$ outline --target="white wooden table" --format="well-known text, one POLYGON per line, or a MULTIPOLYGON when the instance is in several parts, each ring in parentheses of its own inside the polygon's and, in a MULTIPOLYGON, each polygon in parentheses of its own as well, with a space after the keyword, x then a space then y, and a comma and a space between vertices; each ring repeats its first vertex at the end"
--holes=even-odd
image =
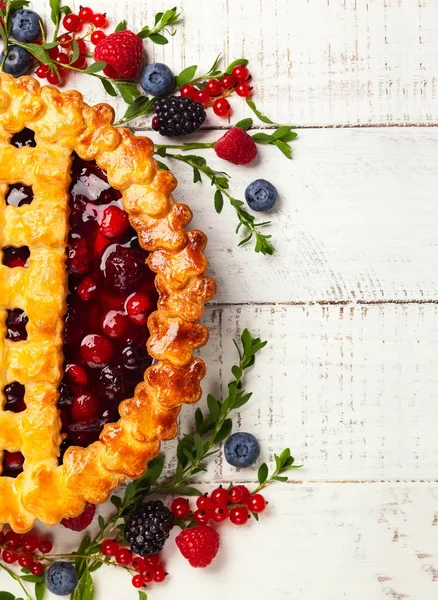
MULTIPOLYGON (((269 509, 261 521, 240 529, 226 525, 221 553, 211 569, 193 571, 170 543, 167 550, 168 583, 150 589, 150 599, 219 600, 227 596, 249 600, 405 600, 435 600, 438 596, 438 401, 438 185, 438 3, 432 0, 186 0, 181 3, 185 18, 168 47, 149 46, 149 59, 167 62, 177 72, 191 63, 207 69, 220 50, 229 60, 242 56, 250 58, 258 107, 277 121, 296 125, 300 137, 294 144, 295 161, 286 161, 275 148, 261 148, 261 160, 246 169, 226 165, 238 194, 257 176, 272 180, 279 189, 280 199, 271 228, 277 252, 273 258, 256 255, 250 246, 238 250, 232 209, 227 207, 221 216, 215 215, 210 186, 193 185, 185 165, 174 165, 180 183, 176 197, 193 207, 194 225, 209 233, 208 257, 219 293, 206 311, 205 322, 211 329, 211 343, 201 352, 210 367, 204 390, 219 393, 226 385, 235 355, 231 339, 245 327, 270 342, 247 380, 256 397, 239 415, 239 428, 255 433, 262 442, 263 460, 287 445, 306 468, 293 473, 299 479, 268 489, 269 509)), ((106 6, 114 23, 125 17, 134 30, 151 21, 156 11, 171 7, 159 0, 127 0, 111 4, 93 0, 93 9, 106 6)), ((137 597, 124 573, 102 569, 98 576, 97 600, 137 597)), ((256 469, 237 473, 219 458, 204 479, 205 491, 224 481, 256 481, 256 469)), ((90 102, 106 100, 102 89, 81 76, 75 83, 90 102)), ((210 117, 207 139, 215 139, 229 123, 210 117)), ((79 537, 58 528, 59 547, 72 548, 79 537)), ((194 408, 185 408, 180 428, 185 432, 192 421, 194 408)), ((249 113, 236 98, 232 123, 249 113)), ((49 15, 45 0, 33 0, 34 8, 49 15)), ((224 163, 209 154, 210 164, 223 169, 224 163)), ((137 123, 140 131, 149 131, 149 120, 137 123)), ((13 588, 1 574, 1 589, 13 588)), ((175 444, 167 444, 164 451, 172 456, 175 444)))

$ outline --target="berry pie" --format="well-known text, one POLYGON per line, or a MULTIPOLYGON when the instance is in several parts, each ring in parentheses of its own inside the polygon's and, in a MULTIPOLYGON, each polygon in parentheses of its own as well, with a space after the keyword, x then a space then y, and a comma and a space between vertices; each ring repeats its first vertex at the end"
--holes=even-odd
POLYGON ((36 518, 49 526, 82 513, 86 503, 102 503, 125 478, 137 478, 145 472, 148 462, 158 454, 161 440, 169 440, 177 434, 177 419, 182 403, 195 403, 201 396, 200 381, 205 374, 204 362, 192 353, 207 342, 208 330, 197 322, 203 314, 205 304, 215 293, 215 282, 204 274, 208 265, 203 253, 207 238, 201 231, 185 229, 191 219, 190 209, 171 198, 177 182, 170 172, 158 169, 151 140, 135 136, 130 130, 113 128, 113 108, 103 103, 90 108, 76 90, 62 93, 52 86, 42 87, 31 77, 14 78, 0 73, 0 525, 8 522, 17 533, 30 530, 36 518))

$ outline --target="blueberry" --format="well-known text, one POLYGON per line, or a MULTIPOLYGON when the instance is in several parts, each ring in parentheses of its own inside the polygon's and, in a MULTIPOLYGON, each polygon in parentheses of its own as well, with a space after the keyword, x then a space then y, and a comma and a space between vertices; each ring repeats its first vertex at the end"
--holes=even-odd
POLYGON ((233 466, 242 468, 252 466, 257 459, 260 453, 260 448, 257 439, 250 433, 238 432, 231 435, 226 442, 224 450, 226 461, 233 466))
POLYGON ((55 595, 62 596, 70 595, 78 584, 78 576, 73 564, 66 562, 55 562, 47 570, 45 574, 45 580, 48 590, 55 595))
POLYGON ((154 63, 146 66, 142 73, 140 81, 141 86, 145 92, 154 96, 163 96, 169 94, 173 89, 175 85, 175 78, 172 72, 167 65, 160 63, 154 63))
POLYGON ((25 9, 17 10, 13 15, 11 32, 13 37, 18 41, 24 43, 32 42, 40 38, 42 34, 41 24, 41 20, 38 14, 31 10, 25 9))
MULTIPOLYGON (((5 72, 15 77, 19 77, 27 72, 31 65, 32 61, 31 56, 26 49, 15 45, 10 45, 8 48, 8 52, 4 66, 4 72, 5 72)), ((0 65, 3 60, 4 54, 3 50, 0 55, 0 65)))
POLYGON ((274 205, 277 199, 277 189, 269 182, 263 179, 259 179, 252 182, 245 190, 245 197, 250 208, 256 211, 263 211, 271 209, 274 205))

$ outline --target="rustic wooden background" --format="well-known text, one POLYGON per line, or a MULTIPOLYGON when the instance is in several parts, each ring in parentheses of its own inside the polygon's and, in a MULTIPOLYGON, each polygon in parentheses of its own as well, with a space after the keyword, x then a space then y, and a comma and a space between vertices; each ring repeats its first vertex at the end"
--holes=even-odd
MULTIPOLYGON (((272 257, 256 256, 251 247, 237 248, 232 209, 226 208, 220 217, 214 213, 210 186, 194 186, 184 165, 174 165, 180 183, 176 198, 188 203, 195 213, 194 224, 209 233, 208 255, 212 273, 218 280, 218 295, 206 311, 205 323, 211 327, 211 343, 201 352, 210 367, 204 389, 220 393, 229 379, 229 368, 235 357, 232 339, 245 327, 270 342, 247 381, 255 393, 252 403, 239 414, 238 427, 255 433, 262 442, 264 460, 288 444, 305 469, 292 473, 298 480, 272 487, 266 494, 271 504, 263 520, 241 529, 225 526, 221 554, 211 569, 194 571, 169 544, 167 552, 168 583, 150 589, 150 599, 219 600, 227 595, 245 600, 406 600, 435 600, 438 596, 438 486, 437 482, 438 292, 438 1, 432 0, 182 0, 184 20, 168 47, 148 46, 148 60, 164 61, 177 72, 193 63, 207 69, 219 51, 229 60, 242 56, 250 58, 258 106, 277 121, 295 125, 299 134, 290 163, 275 148, 263 148, 255 165, 240 169, 227 165, 236 193, 242 194, 249 181, 261 176, 275 182, 281 194, 271 230, 278 252, 272 257)), ((170 7, 161 0, 126 0, 109 4, 91 1, 93 8, 105 7, 115 23, 125 17, 134 31, 151 22, 156 11, 170 7)), ((103 571, 99 573, 97 599, 130 598, 136 595, 124 573, 103 571)), ((256 469, 237 473, 218 458, 204 480, 206 490, 223 481, 255 481, 256 469)), ((204 139, 216 139, 221 131, 246 114, 243 101, 235 100, 231 123, 210 116, 204 139)), ((73 82, 91 102, 109 99, 83 75, 73 82)), ((64 548, 71 548, 78 538, 58 529, 64 548)), ((181 426, 184 432, 192 421, 194 409, 185 408, 181 426)), ((48 16, 48 1, 34 0, 33 7, 48 16)), ((149 132, 149 120, 137 122, 138 130, 149 132)), ((210 152, 209 159, 213 166, 224 167, 210 152)), ((168 444, 165 449, 170 457, 175 445, 168 444)), ((3 590, 10 584, 0 575, 3 590)))

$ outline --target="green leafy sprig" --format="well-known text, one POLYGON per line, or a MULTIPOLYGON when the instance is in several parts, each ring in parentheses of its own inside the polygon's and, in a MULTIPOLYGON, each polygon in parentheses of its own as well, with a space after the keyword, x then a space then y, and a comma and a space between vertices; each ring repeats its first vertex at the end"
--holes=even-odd
POLYGON ((175 7, 164 12, 158 12, 155 16, 154 25, 153 28, 146 26, 137 34, 142 39, 149 39, 154 43, 161 45, 167 44, 168 40, 161 32, 165 31, 169 36, 174 36, 176 32, 175 29, 169 29, 169 27, 177 23, 181 14, 177 12, 177 8, 175 7))

